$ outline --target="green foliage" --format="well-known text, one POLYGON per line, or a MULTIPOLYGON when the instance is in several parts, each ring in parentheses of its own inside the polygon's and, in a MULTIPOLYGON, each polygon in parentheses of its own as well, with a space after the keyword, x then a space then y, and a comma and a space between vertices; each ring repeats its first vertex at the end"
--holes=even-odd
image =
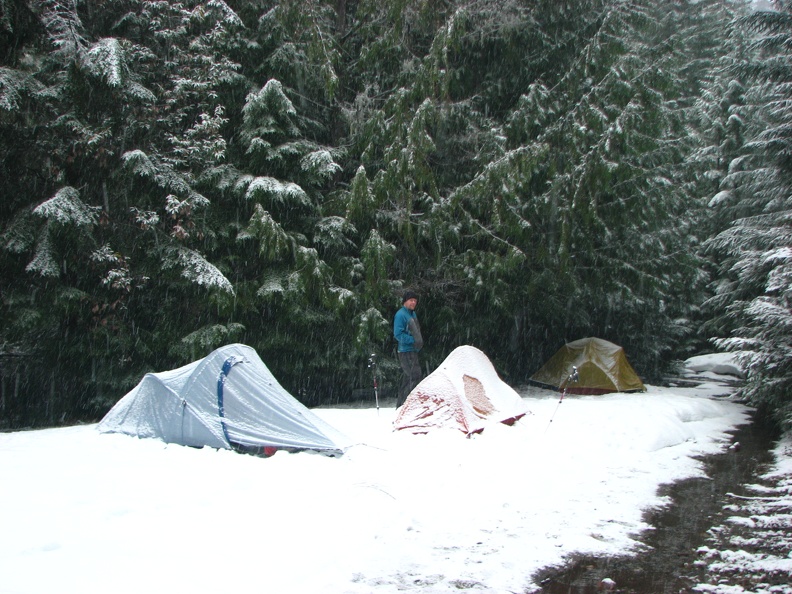
POLYGON ((256 239, 259 243, 259 254, 264 262, 282 262, 292 258, 296 250, 296 243, 260 204, 256 204, 254 212, 246 229, 238 235, 239 240, 256 239))
POLYGON ((202 353, 210 352, 224 345, 235 342, 244 333, 245 327, 237 322, 226 325, 216 324, 201 328, 185 336, 177 343, 171 349, 183 359, 188 360, 196 360, 200 358, 202 353))
MULTIPOLYGON (((256 348, 285 387, 307 404, 340 400, 371 380, 366 358, 391 353, 391 319, 404 286, 419 289, 429 367, 461 343, 485 350, 503 376, 516 382, 526 378, 564 341, 595 334, 623 344, 639 372, 652 379, 695 344, 693 317, 709 315, 720 330, 777 311, 779 289, 767 295, 765 276, 781 287, 782 233, 752 259, 736 249, 727 269, 703 268, 699 247, 708 234, 727 233, 708 245, 719 253, 760 232, 767 221, 731 224, 740 217, 785 211, 769 198, 780 173, 761 187, 762 207, 746 203, 746 181, 785 139, 781 129, 752 143, 753 90, 723 73, 739 64, 742 74, 760 69, 744 39, 726 26, 738 10, 731 2, 622 0, 466 2, 340 0, 225 2, 221 0, 41 0, 36 13, 19 8, 0 22, 0 122, 1 248, 0 340, 49 372, 31 394, 41 402, 30 422, 49 423, 98 417, 146 372, 185 364, 227 341, 245 342, 256 348), (709 273, 724 287, 700 310, 709 273), (731 294, 746 306, 715 314, 731 294), (714 195, 719 208, 703 210, 714 195)), ((769 36, 764 42, 766 80, 786 79, 769 36)), ((783 111, 783 97, 776 91, 772 113, 783 111)), ((381 358, 387 382, 396 366, 381 358)))
POLYGON ((760 52, 751 59, 735 60, 732 72, 745 76, 755 84, 756 93, 744 93, 741 87, 732 86, 723 99, 727 105, 738 105, 753 116, 747 127, 739 120, 723 137, 731 142, 722 144, 731 160, 713 205, 718 211, 718 233, 708 241, 707 247, 720 266, 714 295, 708 304, 716 316, 716 345, 737 352, 747 371, 747 382, 741 392, 751 403, 768 411, 786 429, 792 428, 792 367, 790 363, 790 332, 792 328, 792 216, 789 199, 792 177, 788 155, 790 148, 789 84, 792 74, 784 64, 789 59, 789 42, 792 37, 789 8, 776 12, 756 12, 738 23, 757 36, 752 47, 760 52), (746 143, 737 142, 745 135, 746 143))

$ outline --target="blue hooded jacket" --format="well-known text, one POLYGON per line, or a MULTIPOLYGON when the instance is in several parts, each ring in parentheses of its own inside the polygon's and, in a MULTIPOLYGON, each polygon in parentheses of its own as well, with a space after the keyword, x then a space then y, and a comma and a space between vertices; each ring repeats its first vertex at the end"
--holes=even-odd
POLYGON ((398 343, 398 352, 419 352, 423 345, 423 341, 416 313, 403 306, 396 312, 394 319, 394 336, 398 343))

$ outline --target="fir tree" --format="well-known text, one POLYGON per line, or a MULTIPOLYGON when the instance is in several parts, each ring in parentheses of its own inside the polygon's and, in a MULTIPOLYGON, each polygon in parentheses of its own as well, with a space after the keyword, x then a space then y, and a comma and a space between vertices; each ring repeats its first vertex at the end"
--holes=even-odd
POLYGON ((747 371, 746 386, 740 391, 752 404, 769 411, 784 428, 792 427, 792 400, 789 395, 792 378, 790 337, 792 330, 792 212, 789 198, 792 179, 788 157, 790 137, 789 83, 792 79, 788 66, 789 42, 792 31, 789 8, 785 5, 781 10, 754 13, 742 22, 757 34, 756 47, 762 51, 759 58, 748 63, 747 73, 763 84, 761 113, 768 126, 756 133, 732 162, 723 183, 733 195, 726 208, 735 215, 730 226, 711 240, 710 245, 722 259, 722 280, 718 286, 718 301, 732 319, 732 334, 716 340, 717 345, 737 352, 747 371))
MULTIPOLYGON (((428 370, 459 344, 476 344, 511 380, 523 380, 563 341, 594 333, 623 344, 643 376, 658 375, 669 360, 698 346, 690 330, 708 278, 702 271, 700 243, 705 234, 720 234, 708 244, 713 284, 711 331, 763 344, 755 353, 775 352, 783 325, 783 219, 784 149, 784 50, 769 46, 785 36, 768 36, 757 62, 738 29, 725 28, 740 4, 718 0, 452 1, 222 0, 40 0, 0 3, 0 220, 1 344, 30 364, 31 402, 16 403, 13 423, 44 423, 95 418, 147 372, 181 365, 230 340, 251 343, 287 388, 307 404, 346 398, 354 387, 369 385, 368 355, 390 353, 390 320, 404 286, 421 291, 428 370), (770 109, 759 109, 757 80, 769 88, 770 109)), ((386 387, 394 359, 380 358, 386 387)), ((775 373, 784 363, 757 358, 775 373)))

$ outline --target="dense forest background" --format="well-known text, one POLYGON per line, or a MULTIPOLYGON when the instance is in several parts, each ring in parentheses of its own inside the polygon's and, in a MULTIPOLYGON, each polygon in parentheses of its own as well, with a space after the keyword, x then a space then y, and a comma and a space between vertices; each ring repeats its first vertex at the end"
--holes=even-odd
POLYGON ((642 378, 657 382, 679 359, 716 348, 739 351, 749 373, 743 395, 792 426, 792 315, 789 302, 792 277, 792 11, 778 1, 762 11, 742 0, 0 0, 0 429, 97 420, 146 373, 186 364, 229 341, 254 347, 286 389, 308 405, 341 401, 371 384, 370 354, 378 354, 385 388, 397 377, 390 324, 404 288, 416 288, 426 344, 423 362, 430 371, 457 345, 472 344, 484 351, 508 382, 523 383, 563 342, 596 335, 622 345, 642 378))

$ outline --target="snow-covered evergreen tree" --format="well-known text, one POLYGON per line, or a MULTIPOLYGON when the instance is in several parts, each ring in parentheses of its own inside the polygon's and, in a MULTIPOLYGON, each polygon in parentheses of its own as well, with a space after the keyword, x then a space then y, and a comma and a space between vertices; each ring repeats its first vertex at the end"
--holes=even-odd
POLYGON ((693 4, 679 11, 656 2, 603 2, 580 14, 575 11, 577 42, 560 54, 569 61, 551 77, 532 81, 513 109, 501 133, 508 140, 503 155, 490 161, 473 181, 453 191, 451 217, 466 222, 478 242, 465 251, 464 270, 480 306, 503 307, 501 335, 512 335, 512 348, 530 352, 523 361, 526 366, 537 365, 563 341, 594 333, 624 344, 644 374, 658 373, 688 325, 677 322, 697 267, 689 242, 693 201, 687 183, 684 103, 688 100, 684 57, 689 30, 681 31, 693 4))
POLYGON ((705 212, 699 219, 695 232, 705 264, 700 272, 709 285, 702 297, 693 302, 702 307, 696 316, 702 325, 698 337, 707 340, 714 336, 726 336, 733 326, 725 309, 731 299, 722 290, 724 284, 729 282, 720 270, 721 256, 706 240, 727 228, 739 216, 737 194, 733 185, 734 177, 728 178, 730 171, 739 171, 745 144, 751 135, 765 126, 764 118, 757 108, 764 89, 751 83, 747 73, 747 65, 755 58, 756 50, 750 46, 751 33, 738 20, 748 12, 743 2, 717 3, 710 8, 719 14, 713 15, 705 12, 705 16, 718 23, 729 22, 727 27, 712 28, 698 49, 702 54, 701 61, 718 54, 712 51, 714 42, 730 50, 709 69, 711 76, 703 81, 701 91, 695 103, 691 107, 693 136, 697 147, 688 160, 694 175, 694 191, 706 204, 705 212))
MULTIPOLYGON (((768 47, 755 65, 738 35, 728 40, 726 22, 740 3, 717 0, 449 0, 252 0, 244 2, 217 0, 27 0, 0 3, 0 268, 0 342, 42 364, 34 415, 53 423, 66 413, 85 418, 105 409, 145 372, 184 363, 229 340, 244 341, 257 348, 281 382, 306 403, 333 400, 370 381, 367 356, 390 353, 390 321, 402 289, 409 285, 421 291, 428 369, 459 344, 476 344, 512 379, 524 379, 564 340, 594 333, 623 344, 644 376, 658 371, 679 345, 691 349, 689 331, 707 279, 701 268, 699 244, 705 233, 723 232, 709 244, 713 260, 729 253, 711 306, 720 312, 728 299, 741 303, 709 328, 738 328, 737 337, 756 339, 762 320, 774 316, 784 277, 782 236, 770 239, 763 214, 785 212, 767 189, 784 179, 780 160, 771 168, 759 165, 782 140, 784 101, 756 111, 754 92, 765 90, 715 63, 727 52, 761 72, 784 72, 768 47), (757 136, 771 116, 775 132, 757 136)), ((392 357, 379 358, 385 387, 394 378, 392 357)), ((784 89, 766 78, 775 99, 784 89)), ((769 228, 783 231, 780 215, 769 228)))
POLYGON ((792 204, 789 198, 792 188, 792 170, 787 156, 792 140, 789 133, 792 116, 789 91, 792 73, 789 67, 792 14, 787 4, 779 10, 756 12, 741 23, 757 34, 756 46, 761 52, 747 67, 747 74, 752 75, 760 86, 761 116, 766 128, 751 135, 738 156, 732 160, 721 186, 729 195, 719 202, 719 207, 732 216, 731 225, 710 240, 710 246, 721 259, 721 279, 715 299, 731 318, 731 336, 723 336, 716 341, 717 346, 738 352, 748 374, 742 393, 755 405, 769 410, 786 429, 792 427, 792 249, 792 204))
POLYGON ((235 84, 235 66, 224 58, 221 46, 240 23, 223 1, 177 3, 110 1, 35 0, 18 12, 31 20, 18 34, 14 51, 3 54, 10 62, 0 65, 0 123, 8 127, 2 137, 3 166, 16 168, 2 189, 16 197, 5 204, 3 276, 13 280, 3 287, 9 303, 25 303, 30 315, 10 315, 25 323, 11 326, 3 340, 13 341, 31 360, 52 370, 54 390, 48 390, 50 415, 86 414, 103 409, 155 361, 169 360, 166 332, 201 324, 193 306, 214 293, 233 295, 232 285, 209 259, 206 241, 214 233, 205 226, 208 201, 196 187, 195 179, 205 167, 223 158, 223 108, 217 93, 235 84), (95 258, 100 248, 115 256, 95 258))

